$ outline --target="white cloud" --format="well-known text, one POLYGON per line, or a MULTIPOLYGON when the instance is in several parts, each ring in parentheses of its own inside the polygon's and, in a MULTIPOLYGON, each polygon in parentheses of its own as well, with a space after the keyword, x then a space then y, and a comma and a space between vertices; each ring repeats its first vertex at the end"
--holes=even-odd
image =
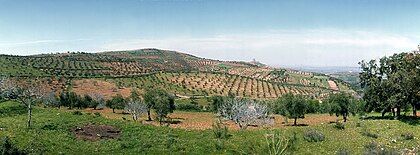
POLYGON ((16 42, 0 42, 0 47, 14 47, 18 46, 33 45, 41 44, 58 43, 72 42, 79 41, 87 41, 91 39, 73 39, 71 40, 38 40, 32 41, 16 42))

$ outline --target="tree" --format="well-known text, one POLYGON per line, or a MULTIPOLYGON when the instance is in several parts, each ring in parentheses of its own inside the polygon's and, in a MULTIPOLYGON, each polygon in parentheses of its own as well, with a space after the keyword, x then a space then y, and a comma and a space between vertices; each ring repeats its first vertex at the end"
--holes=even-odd
POLYGON ((343 116, 344 122, 346 122, 348 117, 350 113, 354 115, 355 115, 356 109, 357 108, 353 97, 348 94, 344 93, 338 93, 336 94, 330 94, 326 101, 326 104, 328 104, 329 110, 330 115, 331 115, 335 114, 337 117, 341 115, 343 116))
POLYGON ((161 124, 167 117, 168 114, 173 112, 173 110, 175 110, 174 96, 169 94, 166 92, 162 91, 158 91, 158 93, 152 98, 154 98, 154 102, 153 107, 157 115, 157 118, 161 124))
MULTIPOLYGON (((166 92, 160 89, 152 89, 150 88, 146 90, 146 92, 143 97, 147 107, 148 119, 148 121, 151 121, 151 113, 150 115, 151 109, 160 109, 164 110, 160 112, 165 112, 166 107, 169 106, 169 110, 170 109, 174 110, 175 108, 174 101, 174 97, 170 95, 166 92), (158 103, 156 102, 160 102, 158 106, 154 106, 158 103)), ((168 111, 172 112, 171 110, 168 111)))
POLYGON ((103 95, 95 93, 90 95, 92 97, 93 101, 92 101, 90 106, 92 109, 93 107, 95 111, 98 107, 102 106, 102 108, 105 104, 105 101, 103 95))
POLYGON ((40 101, 42 97, 46 94, 46 91, 37 80, 31 81, 32 80, 18 81, 13 81, 9 79, 6 80, 1 83, 1 89, 6 95, 9 99, 15 99, 20 103, 26 106, 28 111, 27 127, 30 128, 32 124, 32 112, 33 104, 40 101))
POLYGON ((125 102, 126 102, 124 98, 123 98, 121 94, 117 94, 119 95, 115 96, 110 100, 106 101, 106 106, 112 109, 113 111, 113 113, 115 113, 115 109, 123 109, 125 106, 125 102))
POLYGON ((216 112, 218 112, 219 108, 220 107, 224 104, 225 100, 224 102, 225 98, 221 96, 214 96, 212 97, 211 108, 210 107, 211 111, 216 112))
POLYGON ((45 106, 52 107, 56 107, 60 108, 60 104, 61 106, 59 99, 57 97, 55 92, 51 92, 47 93, 45 96, 44 95, 42 99, 45 106))
POLYGON ((364 94, 363 98, 366 103, 366 107, 367 111, 381 111, 383 117, 386 112, 392 112, 394 116, 400 116, 401 110, 411 106, 413 111, 413 115, 416 116, 416 111, 420 104, 420 89, 418 86, 420 82, 419 74, 420 56, 418 52, 413 52, 409 53, 405 53, 395 54, 391 56, 381 58, 378 63, 375 59, 368 62, 363 61, 359 63, 361 65, 362 71, 359 76, 361 80, 361 86, 364 90, 364 94))
POLYGON ((233 97, 226 99, 224 104, 220 105, 218 109, 218 114, 222 117, 233 121, 242 129, 246 129, 249 125, 256 124, 260 125, 268 123, 269 117, 268 110, 267 106, 264 105, 252 100, 245 99, 231 98, 233 97))
POLYGON ((139 116, 144 113, 147 112, 147 107, 145 103, 140 100, 130 100, 126 105, 124 109, 124 110, 132 115, 134 121, 137 121, 139 116))
POLYGON ((280 114, 288 118, 290 118, 294 119, 294 123, 293 125, 297 126, 297 119, 300 118, 304 118, 305 113, 306 115, 307 107, 307 103, 304 97, 300 95, 294 95, 290 93, 284 95, 277 100, 277 106, 275 112, 278 114, 280 114))

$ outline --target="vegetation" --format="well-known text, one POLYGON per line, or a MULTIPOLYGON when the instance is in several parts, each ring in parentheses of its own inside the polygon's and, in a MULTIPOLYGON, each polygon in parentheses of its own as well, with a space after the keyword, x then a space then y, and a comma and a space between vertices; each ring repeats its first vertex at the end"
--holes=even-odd
POLYGON ((301 96, 300 95, 286 94, 277 100, 277 106, 275 109, 276 113, 279 114, 280 114, 286 117, 294 119, 294 123, 293 125, 297 126, 297 119, 300 118, 304 118, 305 114, 306 114, 307 104, 306 100, 301 96))
POLYGON ((416 114, 418 107, 419 80, 418 71, 418 53, 406 53, 385 57, 379 61, 362 62, 361 86, 364 90, 363 101, 355 98, 359 96, 343 81, 324 75, 285 69, 274 69, 251 63, 209 60, 171 51, 151 49, 129 51, 116 51, 93 54, 83 53, 73 53, 30 56, 25 57, 0 55, 0 66, 7 62, 18 61, 1 70, 7 77, 0 77, 0 137, 6 137, 1 146, 2 154, 199 154, 311 154, 315 153, 324 154, 418 154, 420 132, 418 130, 419 120, 416 114), (299 127, 288 127, 287 118, 294 119, 293 126, 298 126, 297 119, 303 119, 299 127), (414 117, 408 117, 402 112, 412 110, 414 117), (391 111, 399 120, 384 115, 391 111), (343 117, 343 123, 334 117, 324 113, 343 117), (35 71, 29 74, 26 69, 35 71), (115 109, 123 111, 116 114, 115 109), (126 119, 127 115, 133 119, 126 119))
POLYGON ((409 53, 405 53, 395 54, 391 56, 381 58, 378 63, 375 59, 368 62, 363 61, 359 63, 362 68, 362 72, 360 73, 361 85, 364 90, 365 95, 362 97, 366 101, 367 111, 380 111, 383 117, 388 112, 392 112, 393 116, 401 117, 401 112, 411 106, 413 116, 417 116, 417 110, 420 106, 420 92, 419 88, 420 82, 419 78, 420 72, 418 68, 420 64, 420 56, 418 52, 413 52, 409 53))
POLYGON ((341 115, 343 118, 344 122, 346 122, 349 115, 351 112, 354 116, 355 115, 356 109, 356 104, 354 100, 354 98, 347 94, 341 93, 337 94, 331 94, 327 100, 326 99, 328 106, 330 115, 335 114, 337 117, 341 115))

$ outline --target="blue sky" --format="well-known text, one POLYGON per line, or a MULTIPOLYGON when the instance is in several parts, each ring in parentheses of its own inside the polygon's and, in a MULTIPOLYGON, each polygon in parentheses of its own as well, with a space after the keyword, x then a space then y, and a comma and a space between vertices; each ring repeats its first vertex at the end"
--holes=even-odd
POLYGON ((207 0, 57 0, 0 0, 0 53, 25 55, 41 53, 72 51, 98 52, 102 51, 147 48, 151 47, 158 48, 176 50, 208 58, 227 60, 250 60, 254 58, 265 63, 276 66, 357 66, 357 62, 363 59, 371 59, 397 52, 414 50, 420 42, 420 1, 410 0, 294 0, 287 1, 207 0))

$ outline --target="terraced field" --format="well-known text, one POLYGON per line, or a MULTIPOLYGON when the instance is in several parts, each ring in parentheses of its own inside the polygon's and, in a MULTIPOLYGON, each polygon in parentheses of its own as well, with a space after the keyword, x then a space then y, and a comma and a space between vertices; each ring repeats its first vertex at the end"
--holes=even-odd
MULTIPOLYGON (((118 88, 123 87, 127 89, 134 87, 142 89, 145 87, 159 87, 177 94, 190 96, 197 95, 203 96, 210 95, 226 95, 230 94, 243 97, 258 98, 276 98, 286 93, 300 94, 317 98, 324 96, 333 91, 340 91, 337 89, 332 89, 327 81, 332 80, 343 90, 351 91, 345 83, 341 83, 325 75, 314 75, 313 73, 294 70, 268 67, 262 64, 257 65, 253 63, 234 61, 223 61, 201 58, 186 54, 173 51, 154 49, 140 49, 142 50, 122 51, 114 51, 98 53, 84 53, 80 52, 74 53, 69 52, 65 53, 24 56, 0 55, 0 70, 2 75, 14 77, 40 77, 48 79, 52 82, 54 78, 64 78, 67 83, 73 83, 76 88, 80 79, 103 78, 110 82, 118 88)), ((84 90, 78 90, 81 92, 85 91, 89 92, 96 89, 103 89, 93 84, 84 90)))
POLYGON ((211 73, 196 72, 194 73, 159 73, 146 76, 131 78, 124 78, 108 79, 107 81, 118 84, 116 86, 129 87, 136 87, 141 89, 149 86, 158 87, 172 92, 176 94, 185 95, 196 95, 200 96, 215 95, 220 95, 224 96, 231 94, 237 96, 255 98, 276 98, 287 93, 299 94, 316 97, 319 97, 323 94, 331 92, 329 89, 316 86, 306 86, 299 84, 286 84, 236 75, 211 73))

